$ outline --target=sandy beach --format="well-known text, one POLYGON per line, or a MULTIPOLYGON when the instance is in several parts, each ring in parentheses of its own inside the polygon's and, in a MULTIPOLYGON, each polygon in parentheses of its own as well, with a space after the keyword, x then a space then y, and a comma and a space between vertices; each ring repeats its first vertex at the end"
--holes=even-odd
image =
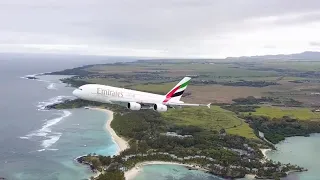
MULTIPOLYGON (((113 140, 117 146, 117 151, 115 155, 117 155, 121 152, 130 147, 127 141, 117 135, 115 131, 111 128, 111 123, 113 119, 113 112, 109 110, 100 108, 89 108, 95 110, 102 111, 108 114, 108 118, 106 122, 105 129, 110 133, 113 140)), ((148 165, 158 164, 165 165, 179 165, 192 168, 197 168, 195 169, 206 171, 206 170, 196 166, 189 164, 184 164, 175 162, 155 161, 147 161, 136 164, 135 167, 125 172, 125 179, 128 180, 133 180, 142 170, 143 166, 148 165)), ((270 149, 260 149, 264 156, 264 159, 268 159, 266 155, 266 152, 272 150, 270 149)), ((253 174, 248 174, 245 176, 249 179, 254 179, 255 175, 253 174)), ((101 173, 98 173, 94 176, 96 177, 101 173)))
POLYGON ((102 111, 108 114, 108 118, 106 122, 105 129, 110 133, 113 140, 117 146, 117 151, 115 155, 119 155, 120 153, 121 152, 130 147, 127 141, 117 135, 115 131, 111 128, 111 123, 113 119, 113 112, 109 110, 100 108, 89 108, 95 110, 102 111))
POLYGON ((197 168, 195 169, 206 171, 206 170, 196 166, 197 167, 192 167, 194 166, 189 164, 185 164, 174 162, 157 161, 147 161, 143 162, 136 164, 134 168, 130 169, 130 170, 125 172, 125 176, 126 180, 131 180, 135 178, 142 170, 143 166, 148 165, 160 164, 163 165, 179 165, 192 168, 197 168))
POLYGON ((249 180, 254 180, 256 175, 254 174, 247 174, 246 173, 245 178, 249 180))
POLYGON ((266 154, 268 151, 271 151, 271 149, 260 149, 260 150, 264 156, 264 159, 260 161, 262 162, 266 162, 264 161, 269 159, 268 158, 266 154))

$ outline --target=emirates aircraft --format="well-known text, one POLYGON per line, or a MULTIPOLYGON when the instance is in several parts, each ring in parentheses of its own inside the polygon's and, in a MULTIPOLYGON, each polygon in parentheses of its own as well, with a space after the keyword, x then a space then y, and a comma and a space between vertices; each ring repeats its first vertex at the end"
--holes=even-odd
POLYGON ((150 109, 161 112, 167 111, 169 107, 170 108, 186 106, 206 106, 210 109, 210 104, 191 104, 180 101, 180 97, 181 98, 190 81, 191 77, 185 77, 165 95, 162 95, 144 92, 134 90, 115 87, 97 84, 87 84, 80 87, 74 90, 72 94, 79 98, 86 100, 119 105, 124 106, 131 110, 150 109))

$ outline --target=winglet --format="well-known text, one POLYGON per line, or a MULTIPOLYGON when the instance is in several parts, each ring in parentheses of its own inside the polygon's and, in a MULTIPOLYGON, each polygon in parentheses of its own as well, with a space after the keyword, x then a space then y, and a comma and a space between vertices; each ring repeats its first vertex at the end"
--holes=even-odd
POLYGON ((206 105, 208 106, 206 107, 210 108, 211 103, 210 103, 206 105))

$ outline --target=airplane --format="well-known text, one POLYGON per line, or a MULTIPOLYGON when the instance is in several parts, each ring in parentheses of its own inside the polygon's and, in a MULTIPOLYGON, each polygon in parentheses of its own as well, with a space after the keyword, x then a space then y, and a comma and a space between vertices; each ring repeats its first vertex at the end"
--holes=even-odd
POLYGON ((190 81, 191 77, 185 77, 165 95, 156 94, 145 92, 128 89, 97 84, 89 84, 83 85, 73 91, 73 95, 81 99, 99 102, 104 103, 115 104, 126 107, 131 110, 149 109, 153 109, 154 111, 163 112, 167 111, 169 107, 170 108, 180 107, 187 106, 206 106, 210 109, 210 104, 191 104, 180 101, 180 99, 185 91, 190 81))

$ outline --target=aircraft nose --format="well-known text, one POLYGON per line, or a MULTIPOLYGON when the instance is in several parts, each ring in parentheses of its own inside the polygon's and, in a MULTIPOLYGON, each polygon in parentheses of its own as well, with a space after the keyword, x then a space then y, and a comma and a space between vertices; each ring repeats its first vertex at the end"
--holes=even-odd
POLYGON ((77 89, 75 89, 72 93, 74 96, 79 97, 79 90, 77 89))

